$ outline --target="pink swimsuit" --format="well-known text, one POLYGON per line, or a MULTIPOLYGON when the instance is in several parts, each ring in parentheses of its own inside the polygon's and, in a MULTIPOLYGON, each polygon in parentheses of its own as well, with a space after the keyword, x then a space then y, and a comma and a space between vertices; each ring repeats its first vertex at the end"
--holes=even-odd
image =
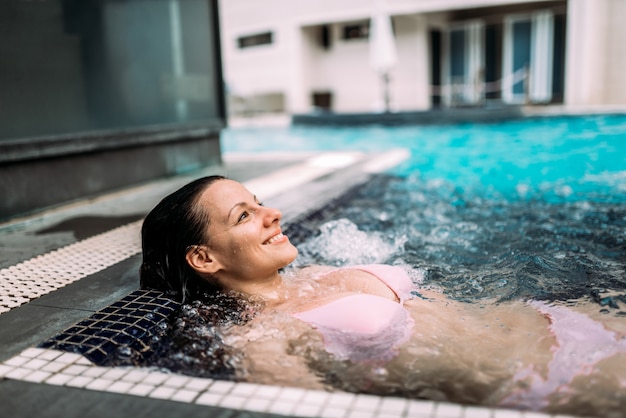
POLYGON ((354 361, 379 360, 387 361, 397 354, 396 348, 409 339, 414 321, 401 303, 410 298, 413 284, 406 272, 402 268, 385 265, 361 265, 350 267, 370 273, 378 278, 394 291, 400 301, 399 303, 379 296, 361 293, 347 296, 333 301, 323 306, 306 311, 293 314, 294 317, 308 323, 317 329, 323 336, 327 351, 342 359, 348 359, 354 361))

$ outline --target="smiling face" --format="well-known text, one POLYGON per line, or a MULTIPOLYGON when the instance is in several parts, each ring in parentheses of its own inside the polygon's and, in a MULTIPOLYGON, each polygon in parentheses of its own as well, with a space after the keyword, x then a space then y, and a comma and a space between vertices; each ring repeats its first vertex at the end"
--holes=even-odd
POLYGON ((297 257, 297 250, 281 232, 280 221, 282 214, 276 209, 265 207, 241 183, 224 179, 210 185, 199 198, 198 203, 207 212, 210 220, 206 234, 208 240, 205 270, 199 269, 200 263, 190 263, 197 271, 211 274, 223 287, 250 293, 245 289, 256 284, 269 283, 280 279, 278 270, 292 262, 297 257))

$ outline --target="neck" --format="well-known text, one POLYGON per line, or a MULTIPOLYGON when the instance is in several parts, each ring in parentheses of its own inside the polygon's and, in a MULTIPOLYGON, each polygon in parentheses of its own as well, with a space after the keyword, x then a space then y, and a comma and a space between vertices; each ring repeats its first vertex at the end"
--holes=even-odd
POLYGON ((231 290, 243 293, 248 295, 259 296, 263 298, 270 303, 280 303, 284 298, 284 287, 282 278, 276 271, 275 273, 262 280, 255 280, 250 282, 239 280, 232 280, 224 279, 220 280, 225 290, 231 290))

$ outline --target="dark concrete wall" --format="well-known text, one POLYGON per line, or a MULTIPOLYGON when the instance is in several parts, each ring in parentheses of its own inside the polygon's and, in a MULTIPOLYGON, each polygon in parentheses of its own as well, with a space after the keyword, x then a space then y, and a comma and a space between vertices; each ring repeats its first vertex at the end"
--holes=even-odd
POLYGON ((221 164, 219 137, 219 131, 208 131, 203 135, 197 134, 172 140, 101 150, 0 163, 0 220, 5 220, 30 213, 53 206, 92 196, 149 180, 195 170, 210 165, 221 164))
MULTIPOLYGON (((177 139, 139 143, 124 147, 120 146, 83 152, 52 155, 50 146, 44 149, 49 155, 44 157, 17 160, 10 162, 0 162, 0 221, 30 213, 53 206, 92 196, 158 178, 192 171, 204 167, 221 163, 221 156, 218 130, 207 130, 192 133, 178 132, 177 139)), ((1 153, 5 158, 10 153, 1 153)), ((24 149, 24 153, 30 150, 24 149)))

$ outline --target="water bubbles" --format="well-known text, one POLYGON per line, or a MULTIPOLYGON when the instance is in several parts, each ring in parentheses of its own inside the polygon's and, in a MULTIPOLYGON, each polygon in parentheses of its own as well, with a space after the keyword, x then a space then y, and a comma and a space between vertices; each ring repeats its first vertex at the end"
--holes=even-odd
POLYGON ((480 284, 478 280, 474 279, 470 279, 469 281, 468 279, 468 285, 472 287, 474 289, 479 292, 482 292, 484 289, 482 285, 480 284))
POLYGON ((557 187, 555 191, 557 195, 566 198, 570 197, 574 192, 573 188, 571 186, 567 185, 564 185, 557 187))
POLYGON ((377 380, 386 380, 389 375, 389 371, 384 367, 376 367, 372 369, 372 376, 377 380))
POLYGON ((382 233, 362 231, 352 222, 346 218, 324 223, 320 228, 320 235, 304 243, 300 248, 300 257, 310 263, 318 263, 322 261, 326 264, 341 266, 343 265, 358 264, 383 263, 397 250, 402 246, 403 242, 389 242, 382 233))
POLYGON ((399 265, 403 267, 404 267, 405 272, 406 270, 408 274, 414 284, 421 284, 424 282, 426 273, 424 270, 407 265, 403 265, 399 263, 394 263, 395 265, 399 265))
POLYGON ((449 225, 444 225, 436 227, 431 231, 430 237, 432 242, 443 242, 447 241, 450 237, 451 231, 451 226, 449 225))
POLYGON ((305 251, 301 252, 309 263, 341 265, 374 262, 406 264, 409 270, 424 272, 423 285, 441 289, 449 295, 462 300, 529 298, 549 300, 580 297, 588 294, 591 288, 599 285, 616 289, 624 289, 623 272, 626 268, 623 257, 626 246, 626 210, 623 205, 590 200, 574 200, 574 183, 548 181, 532 186, 523 181, 518 181, 517 195, 524 195, 526 199, 506 199, 502 195, 482 193, 469 189, 463 190, 441 179, 426 179, 414 174, 407 179, 381 175, 374 178, 327 220, 319 236, 306 242, 305 251), (464 205, 453 205, 457 201, 464 201, 464 205))
POLYGON ((129 347, 124 345, 117 347, 116 353, 117 357, 122 360, 126 359, 127 360, 131 358, 133 354, 133 350, 129 347))
POLYGON ((518 184, 517 186, 516 184, 516 189, 517 193, 520 198, 525 199, 527 198, 530 192, 530 186, 526 184, 518 184))

